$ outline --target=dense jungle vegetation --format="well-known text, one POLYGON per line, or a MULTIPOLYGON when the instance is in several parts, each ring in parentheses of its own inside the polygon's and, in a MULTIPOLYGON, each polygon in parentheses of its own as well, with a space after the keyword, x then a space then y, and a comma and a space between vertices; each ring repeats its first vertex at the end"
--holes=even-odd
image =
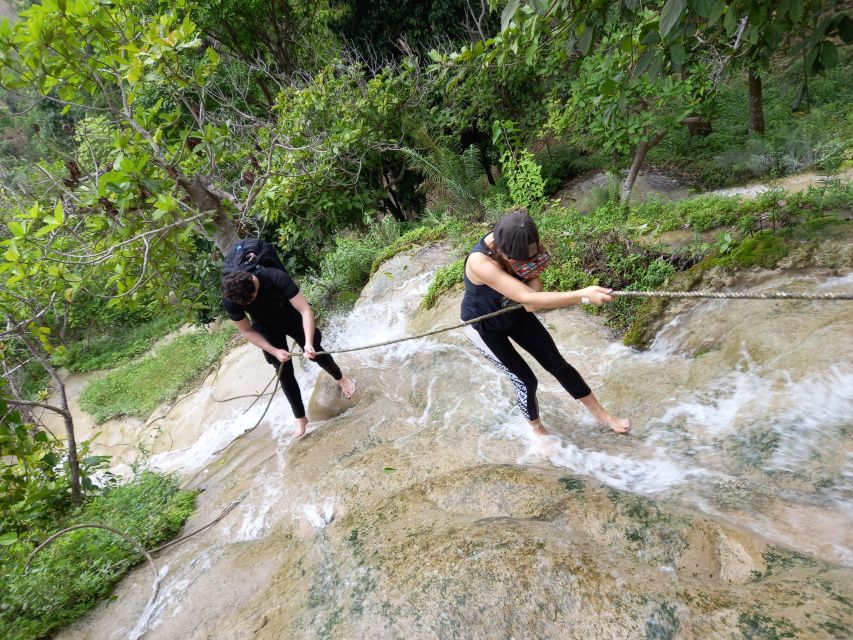
MULTIPOLYGON (((264 2, 228 0, 22 0, 15 21, 0 23, 0 306, 4 321, 0 343, 0 636, 38 639, 92 607, 140 555, 110 533, 77 531, 54 544, 23 571, 28 554, 56 529, 95 518, 122 530, 149 548, 175 534, 193 510, 193 495, 180 491, 175 480, 144 472, 144 450, 134 477, 121 486, 105 471, 109 462, 76 442, 60 367, 69 373, 111 369, 81 400, 99 420, 147 413, 177 395, 222 355, 231 334, 224 330, 189 334, 146 353, 183 322, 205 325, 221 314, 218 288, 222 255, 237 237, 259 235, 273 242, 311 301, 322 311, 345 309, 384 259, 415 245, 443 240, 457 248, 459 259, 439 270, 423 304, 428 307, 460 282, 464 251, 509 208, 526 206, 537 219, 555 261, 542 280, 552 291, 595 284, 634 289, 656 288, 695 265, 772 267, 796 246, 849 232, 853 192, 850 183, 831 178, 798 195, 772 191, 752 201, 702 194, 680 202, 630 199, 636 177, 649 166, 701 191, 812 170, 830 174, 853 166, 853 19, 849 3, 832 0, 525 0, 489 0, 264 2), (587 215, 554 199, 570 181, 598 169, 610 175, 587 215), (60 415, 66 431, 61 440, 41 426, 43 411, 60 415), (678 229, 693 234, 676 248, 661 235, 678 229)), ((603 311, 614 330, 626 331, 637 316, 638 302, 622 300, 603 311)), ((641 328, 627 336, 640 345, 641 328)))

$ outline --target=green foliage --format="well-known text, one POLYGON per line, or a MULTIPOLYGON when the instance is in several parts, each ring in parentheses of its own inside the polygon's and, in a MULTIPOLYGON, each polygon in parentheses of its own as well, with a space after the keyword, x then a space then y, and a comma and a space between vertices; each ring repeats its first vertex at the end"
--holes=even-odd
POLYGON ((363 239, 352 237, 339 237, 330 251, 324 255, 321 265, 321 271, 326 282, 330 283, 336 291, 358 291, 367 281, 377 248, 369 236, 363 239))
POLYGON ((166 315, 137 326, 121 331, 115 331, 98 337, 90 341, 81 341, 71 344, 67 349, 58 351, 53 360, 57 366, 63 366, 72 372, 85 372, 113 368, 129 360, 135 359, 151 349, 155 342, 180 326, 182 322, 180 317, 173 315, 166 315))
POLYGON ((259 215, 277 228, 279 246, 286 255, 296 257, 303 266, 318 266, 321 245, 337 229, 365 222, 365 212, 379 209, 389 195, 386 179, 399 171, 400 156, 381 152, 388 147, 399 148, 405 112, 416 109, 423 99, 417 87, 417 67, 413 61, 404 61, 399 68, 387 68, 367 79, 364 65, 339 62, 327 65, 307 83, 286 87, 278 97, 276 111, 278 119, 274 129, 263 134, 293 141, 294 149, 274 155, 272 168, 275 173, 268 181, 256 202, 259 215))
POLYGON ((174 340, 157 349, 154 353, 139 360, 130 362, 89 383, 80 396, 81 408, 93 415, 99 423, 119 416, 130 415, 146 418, 162 403, 173 399, 201 374, 220 358, 233 331, 230 327, 210 333, 204 330, 177 336, 174 340))
POLYGON ((195 493, 180 490, 178 480, 146 472, 124 485, 111 487, 90 501, 79 511, 49 524, 41 522, 13 544, 0 547, 0 637, 20 640, 33 640, 47 636, 51 631, 76 619, 109 594, 113 586, 128 568, 140 561, 140 555, 120 537, 104 530, 84 529, 65 534, 36 556, 28 573, 22 572, 28 554, 52 532, 77 523, 95 522, 113 527, 126 533, 144 547, 151 548, 173 537, 194 510, 195 493))
POLYGON ((432 139, 425 129, 421 129, 415 137, 423 151, 403 148, 402 153, 414 168, 426 177, 426 181, 421 185, 421 189, 428 190, 439 197, 445 206, 464 215, 470 215, 477 219, 482 219, 485 211, 481 201, 485 190, 485 180, 480 151, 476 146, 472 145, 460 152, 459 146, 448 139, 432 139))
POLYGON ((544 181, 541 174, 541 168, 530 152, 525 149, 518 153, 517 157, 513 158, 511 152, 507 151, 502 158, 502 166, 511 198, 514 204, 528 208, 532 208, 541 203, 544 196, 544 181))
POLYGON ((640 65, 645 48, 642 41, 644 26, 651 17, 647 17, 631 30, 617 30, 603 37, 598 49, 581 60, 577 75, 570 83, 569 98, 564 102, 555 100, 551 105, 549 125, 559 134, 569 132, 574 142, 590 151, 614 152, 623 157, 632 155, 639 144, 651 138, 655 132, 675 126, 687 115, 701 110, 703 99, 711 89, 708 71, 699 61, 692 62, 683 68, 681 76, 671 74, 659 79, 644 74, 627 72, 640 65))
POLYGON ((278 2, 267 2, 263 0, 191 0, 176 7, 174 2, 159 0, 160 10, 166 12, 184 9, 198 25, 201 32, 218 42, 231 53, 249 64, 257 64, 259 60, 269 64, 282 76, 315 68, 323 57, 331 53, 332 37, 325 24, 328 18, 328 11, 318 10, 317 6, 285 0, 278 2))
POLYGON ((463 277, 465 258, 460 258, 452 263, 443 267, 438 269, 422 301, 421 306, 424 310, 433 308, 441 296, 452 289, 463 281, 463 277))
MULTIPOLYGON (((11 411, 4 401, 0 398, 0 411, 4 417, 0 423, 0 546, 22 535, 29 526, 48 520, 64 512, 68 505, 69 493, 68 483, 61 471, 62 449, 47 431, 36 431, 24 423, 17 411, 11 411)), ((0 380, 0 390, 5 390, 4 380, 0 380)))
MULTIPOLYGON (((364 58, 391 59, 402 55, 400 42, 405 42, 408 48, 419 52, 436 44, 442 44, 447 40, 462 41, 470 37, 466 25, 469 20, 469 4, 464 0, 336 0, 333 5, 342 9, 331 19, 330 28, 358 50, 364 58)), ((486 28, 490 31, 497 26, 497 20, 492 16, 486 16, 486 28)))
POLYGON ((703 188, 728 186, 763 177, 778 177, 809 169, 834 172, 853 161, 853 91, 849 79, 853 64, 853 52, 845 52, 838 67, 810 80, 811 110, 807 113, 790 111, 790 102, 797 79, 793 71, 766 73, 763 85, 764 110, 767 130, 765 136, 747 132, 745 115, 749 106, 745 78, 741 75, 731 76, 719 86, 714 102, 712 130, 704 136, 691 136, 685 127, 674 128, 649 154, 649 163, 662 164, 686 173, 703 188))
POLYGON ((790 252, 791 246, 790 242, 775 235, 770 230, 743 239, 736 247, 726 252, 715 261, 717 265, 728 268, 739 268, 760 267, 769 269, 775 267, 778 262, 790 252))

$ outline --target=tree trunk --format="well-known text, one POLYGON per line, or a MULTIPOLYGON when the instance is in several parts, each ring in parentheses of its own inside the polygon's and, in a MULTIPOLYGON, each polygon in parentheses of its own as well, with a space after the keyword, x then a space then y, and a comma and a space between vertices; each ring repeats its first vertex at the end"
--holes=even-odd
POLYGON ((750 69, 748 73, 749 109, 749 131, 760 133, 765 133, 765 123, 763 109, 762 82, 761 78, 750 69))
POLYGON ((668 129, 664 128, 656 133, 652 138, 639 144, 636 149, 633 161, 622 187, 621 191, 620 200, 623 205, 627 204, 634 184, 648 152, 652 148, 666 135, 668 129))
POLYGON ((72 415, 69 409, 65 385, 57 371, 50 363, 49 359, 27 335, 25 329, 21 329, 18 334, 27 348, 49 374, 56 386, 59 395, 60 405, 58 409, 51 407, 51 409, 63 416, 64 425, 66 433, 66 442, 69 466, 69 477, 72 503, 78 507, 82 502, 82 495, 80 481, 80 474, 76 440, 72 415))
POLYGON ((175 177, 178 184, 187 194, 200 211, 212 211, 216 213, 210 221, 216 226, 211 238, 224 255, 238 238, 237 230, 229 219, 220 196, 213 192, 204 183, 200 175, 196 175, 191 178, 178 174, 175 177))

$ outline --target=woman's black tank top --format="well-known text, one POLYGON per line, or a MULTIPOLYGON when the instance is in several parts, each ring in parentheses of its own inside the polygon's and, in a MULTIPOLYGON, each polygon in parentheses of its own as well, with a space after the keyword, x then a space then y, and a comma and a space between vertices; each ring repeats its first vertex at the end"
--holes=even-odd
MULTIPOLYGON (((515 303, 487 285, 475 285, 468 279, 463 267, 464 295, 461 306, 461 319, 464 321, 502 309, 515 303)), ((473 324, 472 326, 479 331, 501 332, 509 330, 518 320, 523 309, 508 313, 473 324)), ((494 254, 484 242, 485 235, 472 249, 468 256, 476 252, 483 253, 491 258, 494 254)), ((517 279, 524 281, 519 277, 513 274, 517 279)), ((467 265, 467 256, 465 262, 467 265)))

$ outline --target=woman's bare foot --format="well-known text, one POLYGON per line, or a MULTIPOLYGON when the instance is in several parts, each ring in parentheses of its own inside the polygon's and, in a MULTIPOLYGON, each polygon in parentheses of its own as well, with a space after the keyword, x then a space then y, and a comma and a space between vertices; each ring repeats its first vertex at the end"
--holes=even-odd
POLYGON ((541 419, 537 418, 536 420, 528 421, 534 433, 539 436, 546 436, 550 435, 548 431, 544 428, 541 419))
POLYGON ((297 418, 296 421, 295 438, 300 438, 305 435, 308 423, 307 417, 297 418))
POLYGON ((341 390, 343 394, 347 399, 351 399, 354 395, 356 390, 356 385, 355 380, 345 376, 337 381, 341 390))
POLYGON ((626 433, 630 430, 631 426, 630 420, 616 417, 605 410, 592 393, 580 399, 580 402, 586 406, 598 422, 611 428, 615 433, 622 434, 626 433))
POLYGON ((616 417, 606 411, 604 417, 596 417, 599 421, 612 429, 616 434, 625 434, 631 429, 631 423, 629 419, 624 419, 616 417))

